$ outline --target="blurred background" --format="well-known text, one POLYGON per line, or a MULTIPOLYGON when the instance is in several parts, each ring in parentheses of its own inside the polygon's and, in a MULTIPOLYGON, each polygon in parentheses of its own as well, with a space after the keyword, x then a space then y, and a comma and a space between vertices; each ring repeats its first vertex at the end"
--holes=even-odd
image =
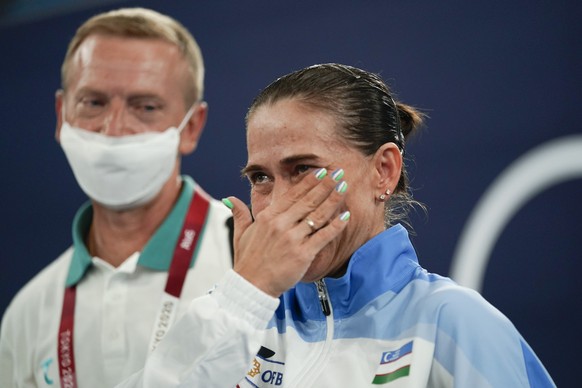
POLYGON ((582 226, 581 64, 582 3, 578 1, 410 1, 374 0, 355 2, 347 0, 293 1, 174 1, 4 0, 0 2, 0 165, 2 176, 0 211, 0 313, 4 312, 12 297, 25 283, 71 244, 71 218, 86 198, 77 185, 59 145, 55 141, 54 93, 59 87, 60 67, 68 42, 81 22, 96 13, 119 7, 144 6, 173 16, 190 29, 200 45, 206 62, 206 99, 210 107, 209 119, 197 152, 183 161, 183 169, 217 199, 232 194, 248 200, 248 184, 238 176, 246 161, 244 114, 257 92, 278 76, 314 63, 341 62, 381 74, 394 90, 398 98, 425 111, 431 117, 422 134, 408 144, 407 157, 415 198, 428 206, 428 213, 412 213, 413 239, 422 265, 430 271, 446 275, 474 288, 512 320, 546 366, 558 386, 577 387, 582 312, 582 226))

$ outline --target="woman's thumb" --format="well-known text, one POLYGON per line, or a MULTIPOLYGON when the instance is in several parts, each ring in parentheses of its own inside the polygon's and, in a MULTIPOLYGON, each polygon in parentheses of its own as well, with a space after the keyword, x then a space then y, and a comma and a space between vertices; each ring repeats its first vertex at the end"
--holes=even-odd
POLYGON ((232 210, 233 217, 234 223, 234 241, 235 251, 241 236, 252 223, 253 219, 250 210, 244 202, 235 197, 231 196, 232 197, 223 198, 222 201, 225 205, 232 210))

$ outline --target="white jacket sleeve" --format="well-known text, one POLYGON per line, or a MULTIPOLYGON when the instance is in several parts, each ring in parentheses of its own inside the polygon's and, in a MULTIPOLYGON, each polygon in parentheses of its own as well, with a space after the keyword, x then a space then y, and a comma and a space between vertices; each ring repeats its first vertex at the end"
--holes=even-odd
POLYGON ((11 335, 6 328, 3 321, 0 338, 0 387, 8 387, 14 384, 15 380, 14 371, 14 360, 15 356, 11 348, 8 338, 11 335))
POLYGON ((156 387, 233 387, 243 379, 252 360, 260 348, 260 340, 263 332, 279 304, 279 300, 264 293, 255 287, 231 269, 211 293, 193 300, 184 316, 179 319, 148 358, 144 369, 135 374, 117 386, 117 388, 141 387, 145 388, 156 387))

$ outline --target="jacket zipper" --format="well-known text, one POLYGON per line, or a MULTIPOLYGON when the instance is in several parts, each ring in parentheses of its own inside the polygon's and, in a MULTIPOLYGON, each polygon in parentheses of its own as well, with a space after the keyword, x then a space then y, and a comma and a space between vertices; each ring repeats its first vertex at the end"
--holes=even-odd
POLYGON ((323 279, 322 279, 315 281, 315 284, 317 288, 318 296, 322 310, 324 314, 326 317, 330 315, 331 311, 328 294, 327 293, 327 289, 323 279))
POLYGON ((302 374, 293 382, 288 386, 293 388, 311 386, 316 377, 321 374, 321 367, 328 355, 331 347, 334 333, 334 324, 332 307, 329 299, 329 295, 324 280, 322 279, 315 282, 315 284, 321 309, 326 318, 326 338, 319 354, 314 358, 312 363, 307 367, 306 372, 302 374))

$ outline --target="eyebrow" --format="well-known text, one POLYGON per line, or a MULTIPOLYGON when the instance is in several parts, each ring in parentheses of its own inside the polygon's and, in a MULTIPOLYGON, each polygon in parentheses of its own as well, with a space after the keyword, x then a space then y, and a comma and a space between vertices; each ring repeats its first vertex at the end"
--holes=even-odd
MULTIPOLYGON (((295 155, 284 158, 278 162, 281 165, 291 165, 295 164, 309 160, 310 161, 318 161, 319 157, 314 154, 298 154, 300 155, 295 155)), ((252 164, 244 167, 241 171, 241 175, 244 176, 248 174, 249 172, 260 171, 264 170, 264 168, 257 164, 252 164)))
MULTIPOLYGON (((164 98, 158 94, 148 91, 143 90, 131 93, 124 97, 128 101, 134 101, 154 99, 162 103, 164 102, 164 98)), ((101 97, 110 97, 110 94, 101 90, 94 88, 90 86, 84 86, 79 89, 75 94, 75 96, 93 95, 101 97)))
POLYGON ((83 87, 79 89, 74 93, 74 97, 77 98, 80 96, 92 95, 101 97, 105 97, 108 95, 104 92, 93 88, 87 87, 83 87))

